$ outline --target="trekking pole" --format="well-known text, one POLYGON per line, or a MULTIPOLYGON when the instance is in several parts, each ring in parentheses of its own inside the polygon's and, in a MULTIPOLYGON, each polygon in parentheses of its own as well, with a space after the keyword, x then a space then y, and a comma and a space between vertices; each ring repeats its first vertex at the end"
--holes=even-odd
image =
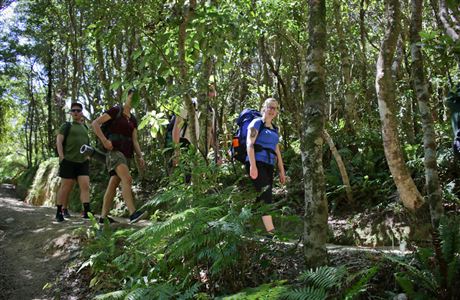
POLYGON ((103 152, 99 150, 88 145, 85 144, 81 146, 80 151, 81 154, 87 154, 88 156, 93 158, 100 162, 105 163, 106 159, 106 153, 103 152))

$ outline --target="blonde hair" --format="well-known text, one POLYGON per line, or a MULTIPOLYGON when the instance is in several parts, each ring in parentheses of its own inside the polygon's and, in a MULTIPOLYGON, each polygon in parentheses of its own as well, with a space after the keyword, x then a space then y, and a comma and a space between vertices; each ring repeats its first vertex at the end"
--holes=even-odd
POLYGON ((278 101, 274 98, 267 98, 264 102, 261 109, 261 113, 263 114, 268 106, 269 104, 275 102, 279 107, 278 101))

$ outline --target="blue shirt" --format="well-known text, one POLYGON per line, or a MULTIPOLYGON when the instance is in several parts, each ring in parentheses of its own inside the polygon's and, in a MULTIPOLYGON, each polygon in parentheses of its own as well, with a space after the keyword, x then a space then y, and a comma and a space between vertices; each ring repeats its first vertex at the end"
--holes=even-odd
MULTIPOLYGON (((255 160, 259 162, 263 162, 269 164, 274 165, 276 160, 276 153, 275 155, 276 146, 279 142, 279 135, 277 129, 270 129, 264 126, 263 125, 263 120, 260 118, 255 118, 248 127, 248 131, 252 126, 258 131, 258 135, 255 142, 255 160), (257 148, 261 146, 265 149, 260 151, 256 151, 257 148), (265 150, 269 148, 271 150, 265 150)), ((246 159, 247 163, 249 161, 249 157, 247 155, 246 159)))

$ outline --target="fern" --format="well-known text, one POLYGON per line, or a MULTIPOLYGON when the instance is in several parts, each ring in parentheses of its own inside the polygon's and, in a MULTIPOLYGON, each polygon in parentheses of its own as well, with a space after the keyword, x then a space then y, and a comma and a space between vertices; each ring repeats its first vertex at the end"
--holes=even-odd
POLYGON ((112 288, 123 289, 131 299, 190 299, 196 294, 201 286, 199 272, 206 271, 209 287, 227 289, 226 284, 233 289, 239 285, 234 281, 244 281, 247 256, 241 253, 248 241, 242 238, 245 234, 245 225, 252 217, 252 212, 246 205, 248 197, 240 191, 236 185, 224 188, 217 184, 217 180, 205 172, 199 176, 207 178, 192 185, 170 186, 147 203, 146 207, 157 210, 156 216, 162 221, 154 222, 147 227, 118 236, 116 232, 108 231, 97 237, 90 246, 92 256, 87 264, 94 272, 94 286, 107 288, 104 275, 111 278, 112 288), (158 213, 165 205, 169 209, 167 214, 158 213), (162 218, 166 214, 169 218, 162 218))
POLYGON ((147 299, 148 296, 150 292, 150 289, 146 288, 139 288, 130 292, 125 298, 125 300, 140 300, 147 299))
POLYGON ((460 292, 456 286, 460 278, 460 223, 458 217, 449 218, 445 217, 440 220, 439 228, 433 232, 433 249, 422 248, 417 250, 414 256, 415 259, 413 263, 408 263, 404 260, 388 257, 387 258, 404 268, 406 272, 401 272, 394 274, 399 285, 411 296, 418 299, 438 298, 449 299, 458 299, 460 292))
POLYGON ((298 288, 287 292, 283 294, 283 298, 290 300, 322 300, 326 299, 328 294, 327 293, 325 289, 316 287, 309 286, 309 287, 302 288, 298 288))
POLYGON ((193 285, 180 295, 177 299, 179 300, 183 300, 192 299, 197 292, 198 292, 200 285, 199 283, 196 283, 193 285))
POLYGON ((459 230, 460 222, 455 217, 451 220, 447 220, 449 219, 445 218, 441 220, 439 228, 440 238, 441 238, 442 252, 445 260, 449 262, 453 260, 455 256, 460 254, 460 228, 459 230))
POLYGON ((399 259, 389 256, 387 256, 386 259, 395 262, 401 266, 401 267, 405 268, 412 281, 419 284, 423 286, 431 293, 435 293, 438 288, 438 285, 433 275, 433 274, 430 273, 423 270, 419 270, 419 269, 399 259))
POLYGON ((355 277, 362 277, 345 292, 344 299, 349 300, 353 299, 357 296, 362 292, 366 290, 365 287, 372 277, 378 272, 379 268, 375 266, 371 268, 357 273, 355 277), (364 276, 361 275, 364 274, 364 276))
POLYGON ((122 291, 114 291, 109 293, 98 295, 93 298, 95 300, 121 300, 125 298, 125 297, 128 293, 126 291, 120 290, 122 291))
POLYGON ((343 267, 337 268, 326 266, 322 266, 314 270, 310 270, 305 272, 300 275, 299 279, 310 283, 314 286, 319 288, 326 289, 330 289, 334 287, 340 286, 341 281, 346 273, 346 269, 343 267))

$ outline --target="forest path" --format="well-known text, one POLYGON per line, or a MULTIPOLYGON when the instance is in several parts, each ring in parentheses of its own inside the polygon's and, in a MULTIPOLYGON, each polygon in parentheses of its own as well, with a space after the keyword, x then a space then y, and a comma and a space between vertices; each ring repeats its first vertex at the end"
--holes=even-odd
MULTIPOLYGON (((70 262, 77 260, 80 250, 79 241, 72 232, 78 228, 89 226, 90 222, 76 216, 61 223, 54 222, 55 208, 51 207, 37 207, 25 203, 16 196, 14 186, 1 183, 0 188, 0 300, 21 299, 55 299, 56 291, 51 292, 42 288, 48 283, 52 283, 58 290, 59 298, 64 299, 79 299, 86 298, 88 292, 86 283, 81 281, 83 274, 75 275, 75 271, 63 270, 70 262), (57 278, 61 281, 70 281, 56 283, 57 278), (74 274, 73 278, 69 273, 74 274)), ((356 254, 361 255, 371 252, 377 254, 392 254, 399 255, 409 253, 405 251, 401 251, 398 247, 378 247, 374 248, 349 246, 327 245, 328 252, 334 260, 356 259, 356 254)), ((292 241, 283 242, 279 241, 275 243, 287 247, 296 247, 296 243, 292 241)), ((128 226, 125 219, 119 218, 120 226, 128 226)), ((144 220, 134 226, 145 226, 148 221, 144 220)), ((299 251, 301 246, 297 244, 299 251)))
POLYGON ((38 207, 27 204, 19 200, 15 193, 14 186, 4 184, 0 186, 0 299, 53 299, 46 295, 47 290, 42 289, 47 283, 54 282, 57 275, 69 260, 73 259, 77 256, 79 249, 78 241, 71 236, 72 231, 86 222, 82 219, 76 217, 61 223, 54 222, 55 208, 49 207, 38 207))

